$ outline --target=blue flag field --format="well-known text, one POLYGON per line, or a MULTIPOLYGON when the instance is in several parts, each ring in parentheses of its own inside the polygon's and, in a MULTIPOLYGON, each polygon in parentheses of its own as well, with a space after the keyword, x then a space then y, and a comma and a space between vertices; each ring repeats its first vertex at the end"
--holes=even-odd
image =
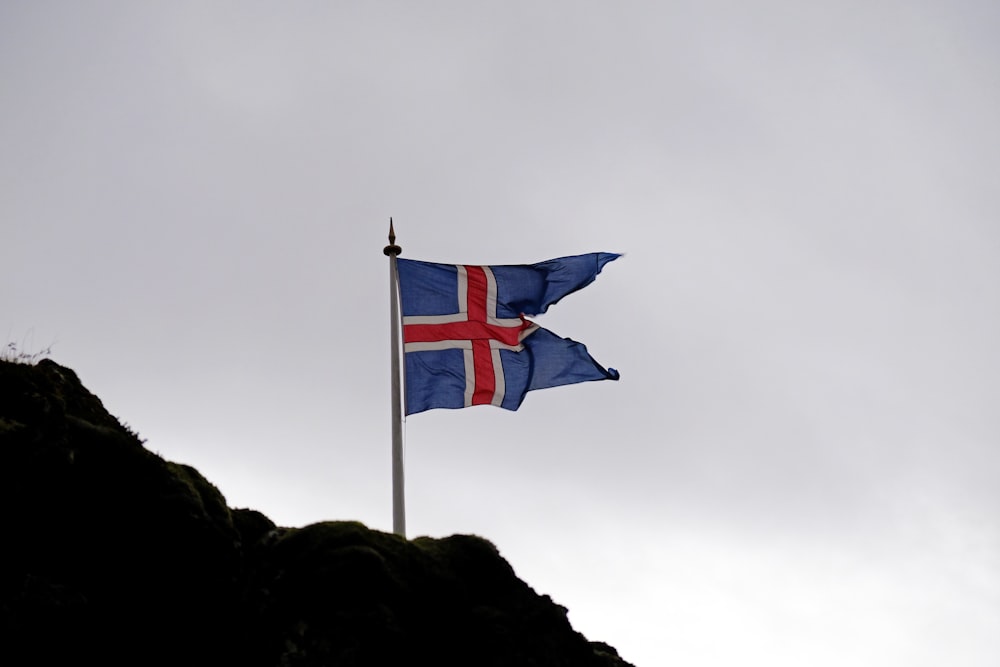
POLYGON ((604 266, 621 255, 610 253, 591 253, 524 265, 479 266, 443 264, 404 259, 397 259, 405 358, 406 414, 414 414, 435 408, 460 408, 475 405, 492 405, 516 411, 528 391, 593 380, 619 380, 618 371, 604 368, 591 357, 583 344, 558 336, 525 318, 544 313, 550 305, 593 282, 604 266))

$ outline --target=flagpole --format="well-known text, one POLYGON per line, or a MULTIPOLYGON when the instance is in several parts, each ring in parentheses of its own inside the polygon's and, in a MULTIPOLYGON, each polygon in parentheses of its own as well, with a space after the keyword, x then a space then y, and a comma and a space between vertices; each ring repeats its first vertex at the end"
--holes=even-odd
POLYGON ((389 244, 384 249, 384 254, 389 257, 390 287, 391 365, 391 405, 393 502, 393 533, 406 538, 405 520, 404 479, 402 433, 402 398, 401 385, 399 301, 396 257, 401 253, 401 247, 395 244, 395 235, 392 220, 390 217, 389 244))

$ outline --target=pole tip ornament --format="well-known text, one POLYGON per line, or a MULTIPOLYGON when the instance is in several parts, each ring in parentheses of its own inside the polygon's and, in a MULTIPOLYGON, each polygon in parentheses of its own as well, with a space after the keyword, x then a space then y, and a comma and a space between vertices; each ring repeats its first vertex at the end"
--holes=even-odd
POLYGON ((386 256, 398 256, 401 252, 401 247, 395 244, 396 235, 394 231, 392 218, 390 218, 389 236, 388 234, 389 245, 386 246, 383 251, 386 256))

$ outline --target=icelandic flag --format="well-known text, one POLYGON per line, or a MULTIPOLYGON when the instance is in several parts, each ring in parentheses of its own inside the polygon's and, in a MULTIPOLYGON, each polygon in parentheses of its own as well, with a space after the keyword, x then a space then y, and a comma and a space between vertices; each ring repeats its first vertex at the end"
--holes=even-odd
POLYGON ((580 343, 560 337, 526 319, 524 315, 538 315, 565 296, 592 283, 605 265, 621 256, 613 253, 595 253, 554 259, 530 265, 482 266, 440 264, 399 258, 397 264, 403 326, 405 361, 406 415, 436 408, 457 408, 486 404, 517 410, 528 391, 592 380, 619 379, 618 371, 600 366, 580 343))

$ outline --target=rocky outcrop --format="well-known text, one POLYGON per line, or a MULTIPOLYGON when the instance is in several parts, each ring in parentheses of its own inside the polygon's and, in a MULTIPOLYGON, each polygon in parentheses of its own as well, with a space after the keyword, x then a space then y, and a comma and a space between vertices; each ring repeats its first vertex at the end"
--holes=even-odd
POLYGON ((628 665, 606 643, 590 642, 571 628, 563 608, 522 582, 490 542, 472 535, 408 540, 351 522, 326 522, 299 528, 279 528, 258 511, 228 508, 223 495, 194 468, 166 461, 145 448, 135 433, 115 419, 69 369, 45 359, 35 365, 0 362, 0 518, 7 534, 0 562, 0 663, 15 665, 95 664, 124 665, 370 666, 412 664, 498 666, 603 667, 628 665))

